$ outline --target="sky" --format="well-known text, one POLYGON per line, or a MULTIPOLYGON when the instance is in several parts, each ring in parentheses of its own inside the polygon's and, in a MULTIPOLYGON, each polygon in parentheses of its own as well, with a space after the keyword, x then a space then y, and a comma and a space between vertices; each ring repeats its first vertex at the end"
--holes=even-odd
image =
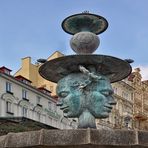
POLYGON ((134 63, 132 65, 133 69, 137 67, 141 68, 141 73, 144 80, 148 79, 148 0, 0 0, 0 67, 5 66, 12 70, 13 75, 21 66, 21 58, 29 56, 32 58, 32 63, 35 63, 37 59, 42 58, 46 59, 53 53, 58 50, 66 55, 75 54, 70 47, 69 42, 72 36, 68 34, 62 30, 61 25, 62 21, 67 17, 74 14, 80 13, 87 10, 91 13, 103 16, 108 20, 109 26, 106 31, 99 35, 100 41, 100 45, 95 53, 113 56, 123 59, 127 59, 129 58, 134 60, 134 63))

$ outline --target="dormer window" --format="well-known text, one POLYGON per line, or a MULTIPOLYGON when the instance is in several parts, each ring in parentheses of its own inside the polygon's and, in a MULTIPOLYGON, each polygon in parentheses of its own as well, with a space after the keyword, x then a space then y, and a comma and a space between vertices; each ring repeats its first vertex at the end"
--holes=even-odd
POLYGON ((5 73, 9 75, 10 75, 10 71, 6 69, 5 68, 4 73, 5 73))
POLYGON ((8 75, 10 75, 10 72, 13 71, 9 69, 3 66, 4 67, 0 67, 0 72, 4 73, 8 75))
POLYGON ((27 81, 23 79, 22 82, 23 82, 27 84, 28 84, 28 81, 27 81))
POLYGON ((43 87, 38 88, 39 90, 48 95, 51 95, 51 91, 50 91, 43 87))
POLYGON ((19 75, 15 77, 17 80, 21 81, 26 84, 31 84, 32 82, 24 77, 20 75, 19 75))

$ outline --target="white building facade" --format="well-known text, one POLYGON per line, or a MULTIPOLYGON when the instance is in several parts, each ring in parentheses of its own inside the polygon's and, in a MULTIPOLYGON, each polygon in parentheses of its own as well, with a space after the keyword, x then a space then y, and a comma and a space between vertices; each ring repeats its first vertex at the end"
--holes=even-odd
POLYGON ((0 70, 0 117, 24 117, 43 123, 55 128, 62 129, 69 129, 76 128, 77 124, 76 123, 73 119, 71 120, 68 119, 64 117, 62 111, 56 105, 56 100, 50 96, 50 92, 49 91, 36 88, 30 85, 30 81, 20 76, 18 79, 18 77, 14 77, 10 74, 11 70, 10 70, 5 67, 1 67, 0 70))

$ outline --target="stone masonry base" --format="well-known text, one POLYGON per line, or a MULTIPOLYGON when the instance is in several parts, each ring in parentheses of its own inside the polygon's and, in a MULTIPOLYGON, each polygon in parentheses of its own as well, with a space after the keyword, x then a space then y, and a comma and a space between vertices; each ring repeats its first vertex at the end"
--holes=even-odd
POLYGON ((103 130, 87 129, 67 130, 49 130, 41 129, 43 130, 18 133, 10 133, 6 135, 2 136, 0 136, 0 148, 16 148, 14 147, 21 148, 119 148, 132 148, 130 147, 137 148, 141 148, 148 147, 148 131, 125 130, 103 130))

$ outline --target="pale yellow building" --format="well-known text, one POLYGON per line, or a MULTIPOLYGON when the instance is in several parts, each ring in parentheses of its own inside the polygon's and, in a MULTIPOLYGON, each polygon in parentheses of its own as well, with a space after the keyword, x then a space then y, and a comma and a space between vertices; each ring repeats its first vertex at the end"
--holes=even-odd
MULTIPOLYGON (((39 63, 32 64, 31 61, 31 57, 24 57, 26 58, 22 58, 22 64, 20 69, 16 72, 14 76, 18 76, 20 75, 31 81, 32 81, 32 85, 35 87, 39 88, 40 87, 46 88, 46 89, 50 90, 52 95, 56 95, 55 91, 56 89, 56 84, 52 82, 48 81, 41 77, 38 71, 40 66, 42 65, 39 63)), ((65 56, 63 54, 57 51, 52 54, 52 55, 47 58, 47 61, 63 56, 65 56)))

